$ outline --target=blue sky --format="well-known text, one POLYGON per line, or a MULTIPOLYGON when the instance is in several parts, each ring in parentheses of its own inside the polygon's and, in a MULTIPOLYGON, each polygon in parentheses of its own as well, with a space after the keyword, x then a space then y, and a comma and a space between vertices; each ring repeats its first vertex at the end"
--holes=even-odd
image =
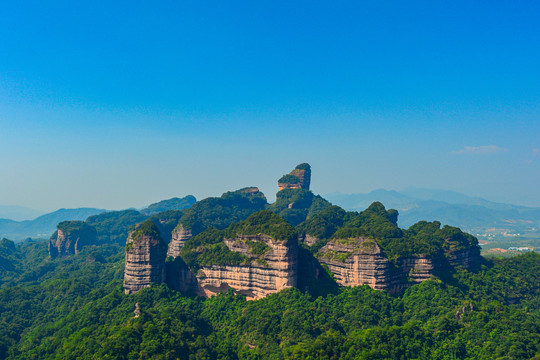
POLYGON ((106 208, 138 207, 161 199, 192 194, 200 198, 249 185, 259 186, 269 198, 275 197, 277 179, 300 162, 309 162, 313 169, 312 189, 317 193, 342 192, 367 192, 376 188, 401 189, 410 186, 450 189, 503 202, 540 206, 540 69, 540 3, 533 1, 414 1, 410 2, 352 1, 327 2, 221 1, 177 2, 105 1, 2 1, 0 13, 0 204, 21 205, 43 210, 83 206, 106 208))

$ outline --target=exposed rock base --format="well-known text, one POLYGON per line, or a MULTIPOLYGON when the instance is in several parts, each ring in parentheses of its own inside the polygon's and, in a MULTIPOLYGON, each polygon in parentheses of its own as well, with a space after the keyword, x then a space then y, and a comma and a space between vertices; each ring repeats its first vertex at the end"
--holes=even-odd
POLYGON ((197 294, 208 297, 232 288, 237 293, 246 295, 247 299, 259 299, 283 289, 296 286, 297 282, 297 248, 295 243, 288 244, 282 241, 277 241, 265 235, 248 236, 244 235, 234 239, 224 239, 225 243, 230 250, 241 253, 253 259, 251 264, 241 265, 229 265, 221 266, 215 265, 201 268, 197 274, 197 294), (254 256, 245 241, 262 241, 269 247, 269 251, 262 256, 254 256))
POLYGON ((65 221, 57 224, 57 231, 53 235, 49 241, 48 248, 50 258, 64 257, 76 254, 85 246, 97 243, 96 242, 96 230, 91 226, 81 221, 65 221))
POLYGON ((136 236, 137 231, 129 233, 126 248, 124 279, 124 288, 126 294, 132 294, 143 288, 148 287, 153 283, 159 284, 165 281, 165 261, 167 248, 160 236, 144 234, 140 234, 136 236))
POLYGON ((174 230, 172 234, 172 239, 168 246, 167 256, 175 258, 179 256, 181 250, 186 241, 192 237, 192 231, 185 229, 180 223, 174 230))

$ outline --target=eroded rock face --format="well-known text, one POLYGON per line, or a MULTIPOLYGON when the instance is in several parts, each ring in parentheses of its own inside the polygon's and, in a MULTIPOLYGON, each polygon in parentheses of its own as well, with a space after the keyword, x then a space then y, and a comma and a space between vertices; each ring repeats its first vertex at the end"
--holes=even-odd
POLYGON ((387 289, 390 280, 391 272, 391 265, 389 261, 382 252, 379 246, 374 240, 363 237, 347 240, 332 240, 319 251, 319 261, 323 264, 327 265, 329 269, 334 275, 336 282, 342 286, 349 286, 368 285, 373 288, 379 290, 387 289))
POLYGON ((167 256, 175 258, 179 256, 181 250, 186 241, 192 237, 192 231, 184 228, 183 224, 179 224, 174 230, 172 234, 172 239, 168 246, 167 256))
POLYGON ((158 229, 151 221, 147 221, 137 230, 130 232, 127 240, 125 261, 124 282, 125 294, 132 294, 143 288, 148 287, 153 283, 158 284, 164 282, 165 278, 165 262, 167 251, 167 246, 161 238, 158 229), (146 225, 153 231, 146 231, 140 229, 146 225))
POLYGON ((402 290, 415 284, 427 280, 433 276, 435 271, 435 266, 432 259, 421 256, 417 256, 413 257, 407 257, 396 259, 396 266, 391 271, 389 277, 389 281, 385 289, 392 294, 401 292, 402 290))
POLYGON ((224 239, 224 243, 232 251, 239 252, 252 259, 251 264, 239 265, 214 265, 201 268, 197 273, 197 294, 208 297, 226 291, 230 288, 234 289, 236 293, 246 295, 247 299, 260 299, 270 294, 297 285, 297 261, 298 251, 296 242, 287 242, 275 240, 269 236, 261 234, 262 235, 241 235, 234 239, 224 239), (251 252, 251 247, 247 244, 251 241, 256 242, 262 242, 268 246, 268 250, 262 255, 256 255, 251 252))
POLYGON ((50 239, 48 245, 49 255, 51 258, 64 257, 76 254, 85 246, 95 244, 96 242, 96 230, 91 226, 81 221, 65 221, 57 224, 57 230, 50 239))
POLYGON ((299 165, 292 171, 287 175, 281 178, 278 182, 278 186, 280 191, 287 188, 294 189, 305 189, 309 190, 310 185, 311 173, 311 168, 309 164, 305 163, 299 165))
POLYGON ((312 246, 320 240, 318 238, 308 234, 301 234, 300 236, 299 234, 298 240, 299 242, 304 243, 309 246, 312 246))
POLYGON ((367 285, 377 290, 386 290, 390 293, 397 293, 412 285, 426 280, 434 275, 435 266, 432 260, 424 256, 406 257, 397 259, 394 264, 390 262, 373 239, 362 237, 352 239, 343 240, 339 239, 332 240, 319 251, 318 257, 320 262, 328 266, 338 284, 342 286, 350 286, 367 285))
POLYGON ((446 251, 445 254, 451 266, 461 266, 467 270, 473 270, 478 266, 481 261, 480 250, 477 246, 469 248, 455 251, 446 251))

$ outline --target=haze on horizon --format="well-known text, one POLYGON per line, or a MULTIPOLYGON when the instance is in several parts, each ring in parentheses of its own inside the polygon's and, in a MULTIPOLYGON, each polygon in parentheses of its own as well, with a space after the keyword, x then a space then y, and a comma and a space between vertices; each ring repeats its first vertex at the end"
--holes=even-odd
POLYGON ((539 2, 502 2, 346 2, 327 4, 299 1, 285 4, 257 2, 136 3, 132 2, 6 1, 0 15, 0 205, 18 205, 47 211, 59 208, 90 207, 117 209, 142 206, 164 199, 192 194, 199 199, 247 186, 257 186, 272 200, 277 190, 277 179, 304 161, 312 165, 312 190, 316 193, 364 193, 380 188, 400 190, 411 186, 452 190, 494 201, 540 207, 540 70, 537 64, 540 54, 539 2))

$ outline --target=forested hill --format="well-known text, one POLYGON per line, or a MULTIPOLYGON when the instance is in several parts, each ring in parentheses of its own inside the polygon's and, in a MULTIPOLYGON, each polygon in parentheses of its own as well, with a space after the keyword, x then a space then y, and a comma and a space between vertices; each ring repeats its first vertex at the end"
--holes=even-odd
MULTIPOLYGON (((79 220, 83 221, 92 216, 108 212, 108 210, 93 208, 77 208, 75 209, 60 209, 53 212, 42 215, 32 220, 16 221, 9 219, 0 219, 0 238, 5 237, 12 240, 21 241, 27 238, 49 238, 54 232, 57 224, 63 221, 79 220)), ((192 195, 188 195, 182 198, 173 198, 149 205, 141 210, 141 213, 146 216, 150 216, 168 210, 179 210, 188 208, 195 203, 196 199, 192 195)))
POLYGON ((29 237, 32 238, 48 238, 55 230, 57 224, 62 221, 71 220, 84 220, 93 215, 99 214, 106 211, 102 209, 90 208, 78 208, 76 209, 62 209, 46 214, 40 216, 33 220, 16 221, 5 219, 0 219, 0 237, 4 237, 16 240, 22 240, 29 237))
POLYGON ((273 205, 253 186, 202 200, 185 209, 171 209, 150 215, 134 210, 107 212, 91 216, 85 221, 61 222, 50 242, 0 240, 0 359, 35 359, 529 359, 540 356, 540 255, 532 253, 505 260, 486 260, 479 256, 476 237, 436 221, 421 221, 405 230, 398 227, 398 212, 376 202, 359 212, 340 209, 309 190, 311 168, 303 163, 277 181, 281 189, 273 205), (55 257, 48 256, 56 248, 55 257))
POLYGON ((297 359, 302 358, 325 359, 531 359, 540 353, 540 302, 539 293, 540 255, 532 253, 510 259, 487 262, 476 272, 457 271, 449 283, 429 280, 410 288, 398 296, 389 296, 386 292, 373 290, 366 286, 332 289, 317 298, 295 287, 256 301, 246 301, 244 297, 228 293, 209 298, 187 296, 164 285, 147 288, 133 295, 125 295, 122 290, 123 246, 105 245, 84 248, 78 256, 48 260, 44 243, 14 243, 3 239, 0 243, 0 275, 3 280, 0 291, 0 359, 152 359, 297 359), (134 315, 137 303, 141 315, 134 315))

